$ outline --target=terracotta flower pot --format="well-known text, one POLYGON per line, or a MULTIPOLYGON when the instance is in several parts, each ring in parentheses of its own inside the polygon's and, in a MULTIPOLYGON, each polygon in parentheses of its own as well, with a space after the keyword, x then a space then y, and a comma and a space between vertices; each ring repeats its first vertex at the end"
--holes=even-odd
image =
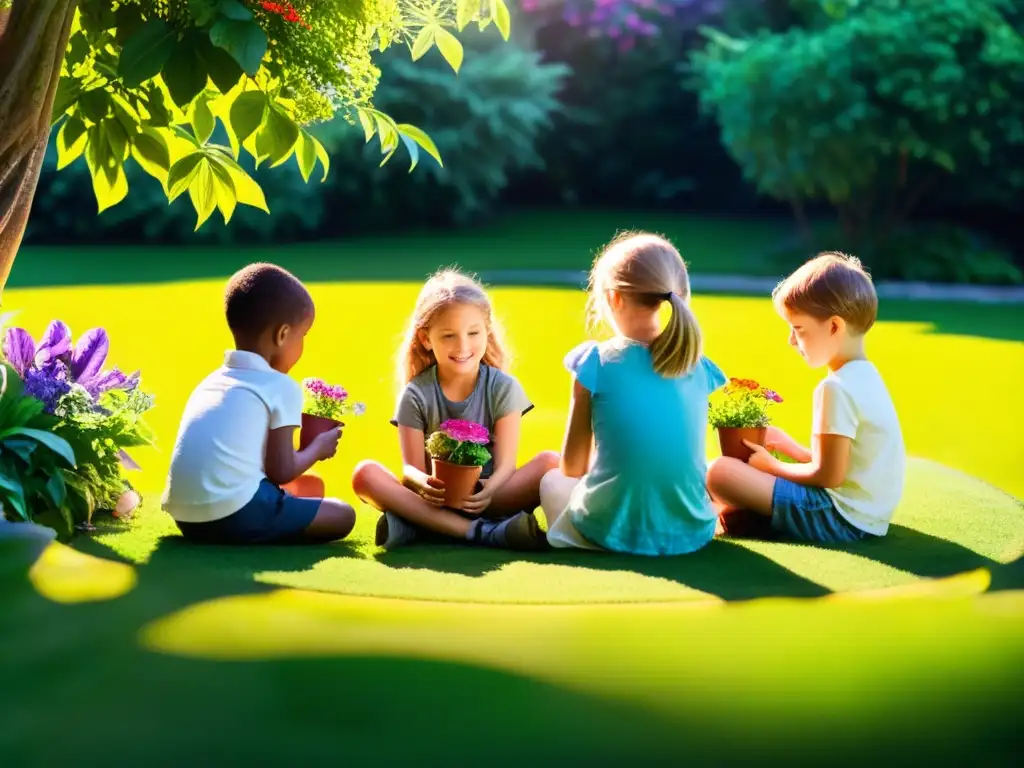
POLYGON ((328 418, 303 413, 299 442, 299 450, 303 450, 319 435, 329 431, 337 427, 344 427, 344 423, 328 418))
POLYGON ((473 494, 477 482, 482 472, 482 466, 467 466, 454 464, 438 459, 432 458, 432 476, 443 482, 445 494, 444 498, 446 507, 458 508, 467 497, 473 494))
POLYGON ((722 455, 747 462, 753 451, 744 445, 743 440, 763 446, 766 440, 767 427, 738 428, 734 427, 718 427, 719 439, 722 455))

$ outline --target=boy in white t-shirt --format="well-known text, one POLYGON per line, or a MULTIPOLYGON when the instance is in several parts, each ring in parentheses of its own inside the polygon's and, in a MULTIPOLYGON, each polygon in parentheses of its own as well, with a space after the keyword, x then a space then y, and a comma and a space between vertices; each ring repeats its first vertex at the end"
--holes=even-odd
POLYGON ((790 538, 827 543, 844 543, 885 535, 902 493, 905 467, 905 448, 895 408, 877 368, 865 358, 864 337, 876 320, 878 301, 872 281, 856 258, 830 251, 809 261, 779 285, 772 294, 777 310, 790 326, 789 341, 812 367, 827 366, 829 372, 815 390, 811 449, 805 448, 780 429, 770 427, 766 447, 746 443, 754 452, 748 463, 724 457, 713 462, 707 473, 708 490, 724 518, 740 509, 770 516, 772 528, 790 538), (798 463, 784 463, 771 455, 774 449, 798 463))
POLYGON ((227 353, 224 365, 212 373, 194 390, 186 406, 175 446, 162 506, 175 520, 185 538, 201 543, 246 544, 336 540, 349 535, 356 517, 350 504, 324 497, 323 480, 304 473, 316 462, 335 456, 340 435, 340 428, 320 435, 303 451, 294 449, 294 430, 302 425, 303 394, 299 384, 287 375, 302 355, 304 339, 314 322, 314 302, 301 282, 287 271, 271 264, 253 264, 236 273, 228 283, 225 299, 226 318, 237 348, 227 353))

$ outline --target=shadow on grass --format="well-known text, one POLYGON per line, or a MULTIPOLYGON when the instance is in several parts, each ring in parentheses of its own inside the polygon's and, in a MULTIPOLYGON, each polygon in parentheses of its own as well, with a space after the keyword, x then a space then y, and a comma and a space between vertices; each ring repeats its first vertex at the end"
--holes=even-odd
POLYGON ((510 559, 540 564, 572 565, 591 570, 614 572, 629 572, 666 580, 731 601, 777 596, 796 597, 819 597, 830 593, 828 589, 795 573, 772 559, 732 542, 716 539, 696 553, 673 557, 646 557, 564 550, 518 556, 495 550, 482 550, 469 547, 418 545, 379 554, 377 560, 391 568, 418 569, 428 568, 436 571, 474 577, 480 577, 508 563, 510 559))
POLYGON ((882 539, 865 541, 842 547, 848 552, 924 578, 942 578, 983 567, 988 568, 999 567, 999 563, 960 544, 897 524, 890 524, 889 531, 882 539))

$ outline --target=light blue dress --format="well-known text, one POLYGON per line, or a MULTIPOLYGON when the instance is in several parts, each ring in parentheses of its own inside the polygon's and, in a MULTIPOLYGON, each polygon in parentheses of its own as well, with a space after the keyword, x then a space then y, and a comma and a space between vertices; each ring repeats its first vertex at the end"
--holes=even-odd
POLYGON ((588 342, 571 351, 564 361, 567 368, 591 394, 593 428, 597 452, 593 466, 573 490, 565 513, 577 531, 590 541, 608 550, 645 555, 674 555, 692 552, 706 545, 714 536, 717 519, 705 486, 708 395, 726 383, 726 377, 718 367, 704 356, 688 375, 668 379, 655 372, 647 346, 618 337, 602 343, 588 342))

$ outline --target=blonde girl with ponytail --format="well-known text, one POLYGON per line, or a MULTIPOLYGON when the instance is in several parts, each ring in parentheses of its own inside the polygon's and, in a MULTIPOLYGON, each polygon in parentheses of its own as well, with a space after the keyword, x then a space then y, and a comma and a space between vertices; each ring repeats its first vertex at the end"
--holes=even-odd
POLYGON ((722 371, 702 354, 702 330, 690 306, 689 276, 679 252, 665 238, 645 233, 622 234, 604 249, 591 271, 589 302, 591 320, 607 323, 616 335, 606 342, 586 342, 569 353, 564 362, 573 379, 569 414, 559 468, 544 475, 539 492, 548 525, 548 543, 553 547, 607 550, 646 555, 674 555, 695 551, 713 539, 717 518, 705 488, 705 441, 709 395, 727 382, 722 371))

